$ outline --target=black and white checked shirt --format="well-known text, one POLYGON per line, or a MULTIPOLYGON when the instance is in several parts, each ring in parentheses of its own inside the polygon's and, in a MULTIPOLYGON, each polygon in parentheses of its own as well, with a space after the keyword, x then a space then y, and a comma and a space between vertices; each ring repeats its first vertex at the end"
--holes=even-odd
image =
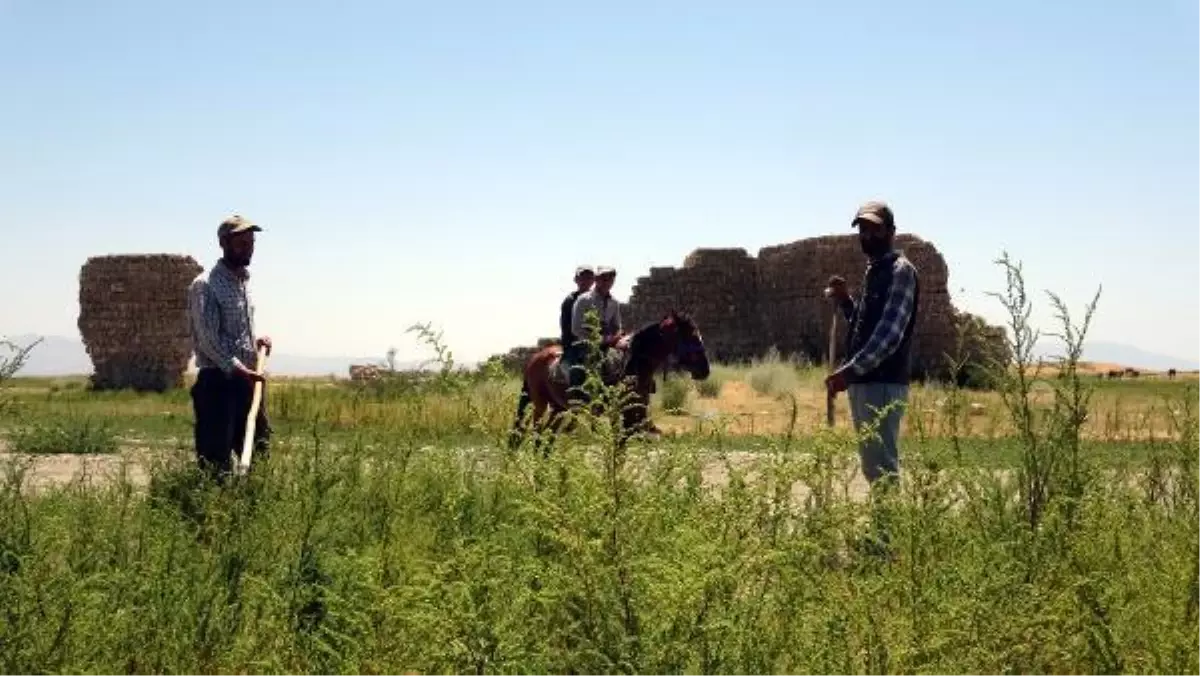
POLYGON ((254 306, 247 286, 249 271, 234 272, 221 259, 209 271, 199 274, 189 287, 189 312, 191 333, 197 368, 219 368, 228 375, 239 363, 253 370, 256 366, 254 323, 254 306))

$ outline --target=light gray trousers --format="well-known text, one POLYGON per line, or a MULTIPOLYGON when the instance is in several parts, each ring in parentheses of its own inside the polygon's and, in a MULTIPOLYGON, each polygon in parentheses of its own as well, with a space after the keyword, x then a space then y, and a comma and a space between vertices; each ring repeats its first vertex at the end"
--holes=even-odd
POLYGON ((908 385, 889 383, 857 383, 848 385, 847 392, 849 400, 852 420, 856 431, 862 433, 865 428, 879 422, 874 434, 869 434, 860 442, 859 449, 863 473, 869 482, 873 483, 886 473, 899 475, 899 458, 898 439, 902 417, 907 404, 909 389, 908 385), (883 410, 895 401, 890 410, 883 410))

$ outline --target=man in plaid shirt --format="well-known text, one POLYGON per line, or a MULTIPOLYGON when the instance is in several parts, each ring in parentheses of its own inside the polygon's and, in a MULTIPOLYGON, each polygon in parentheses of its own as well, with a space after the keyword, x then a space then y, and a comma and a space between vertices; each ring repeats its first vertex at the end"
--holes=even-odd
POLYGON ((851 226, 858 229, 861 248, 868 259, 861 298, 856 302, 848 294, 844 279, 831 278, 828 292, 841 309, 850 327, 847 343, 848 360, 826 378, 827 391, 834 396, 841 391, 848 392, 853 423, 857 431, 878 420, 877 435, 869 435, 859 448, 863 474, 873 486, 880 477, 895 479, 899 472, 898 434, 909 387, 911 347, 920 294, 919 279, 916 268, 903 254, 893 248, 895 231, 894 216, 889 206, 881 201, 865 203, 856 214, 851 226))
POLYGON ((257 350, 262 345, 271 350, 271 341, 267 336, 256 337, 254 330, 254 307, 247 284, 249 277, 248 267, 254 251, 255 235, 262 228, 236 214, 221 223, 218 229, 218 240, 223 252, 222 258, 208 271, 198 275, 189 288, 189 306, 190 326, 198 374, 191 391, 195 421, 195 449, 200 467, 223 477, 231 468, 231 453, 240 453, 255 382, 264 382, 264 387, 255 424, 255 455, 267 455, 271 431, 266 415, 265 376, 256 370, 257 350))

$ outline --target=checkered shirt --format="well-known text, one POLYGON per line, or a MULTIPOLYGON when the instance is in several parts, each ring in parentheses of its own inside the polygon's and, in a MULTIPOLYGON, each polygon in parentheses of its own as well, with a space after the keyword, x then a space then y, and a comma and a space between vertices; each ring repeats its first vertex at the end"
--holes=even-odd
MULTIPOLYGON (((881 317, 864 346, 841 367, 839 371, 851 370, 859 376, 872 370, 896 350, 912 317, 917 276, 915 268, 909 260, 894 251, 884 256, 892 259, 892 279, 881 317)), ((852 324, 859 307, 852 299, 842 302, 842 309, 848 323, 852 324)))
POLYGON ((197 276, 189 287, 189 308, 190 326, 197 368, 219 368, 228 374, 239 364, 254 370, 256 361, 254 322, 254 307, 248 287, 248 271, 236 272, 219 260, 210 270, 197 276))

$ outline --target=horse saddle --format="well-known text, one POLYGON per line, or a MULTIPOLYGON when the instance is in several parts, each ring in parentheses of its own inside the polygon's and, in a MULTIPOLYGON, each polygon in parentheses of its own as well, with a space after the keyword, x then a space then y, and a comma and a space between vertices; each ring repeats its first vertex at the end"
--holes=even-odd
MULTIPOLYGON (((623 373, 629 358, 628 352, 616 349, 608 349, 603 352, 599 366, 601 378, 605 385, 611 386, 619 380, 623 373)), ((555 356, 549 368, 549 378, 553 384, 566 388, 569 384, 568 368, 561 355, 555 356)))

